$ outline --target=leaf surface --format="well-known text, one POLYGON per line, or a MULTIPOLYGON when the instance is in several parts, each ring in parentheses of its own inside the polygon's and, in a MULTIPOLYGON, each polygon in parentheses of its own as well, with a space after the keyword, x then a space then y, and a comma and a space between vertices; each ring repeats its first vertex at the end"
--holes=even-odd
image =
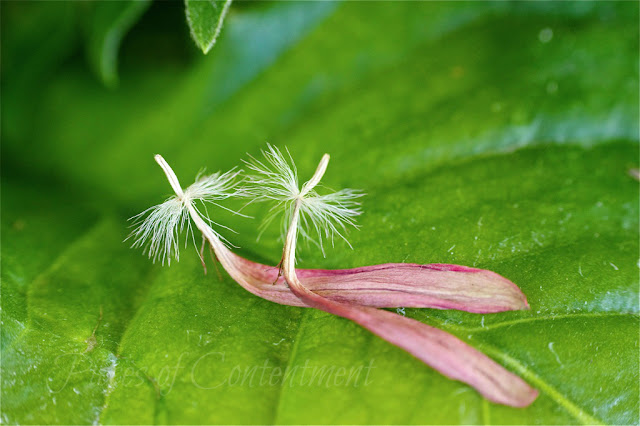
MULTIPOLYGON (((627 171, 638 166, 638 4, 630 2, 496 3, 370 3, 279 2, 240 9, 229 18, 216 54, 185 63, 170 56, 156 73, 141 65, 116 92, 103 91, 80 60, 70 61, 38 86, 37 98, 15 89, 2 94, 2 421, 8 423, 248 423, 547 424, 638 423, 638 182, 627 171), (532 310, 481 315, 455 311, 405 309, 405 315, 450 332, 540 389, 540 397, 527 410, 492 405, 464 384, 446 379, 417 360, 348 321, 310 309, 278 305, 253 296, 228 278, 204 275, 194 248, 184 250, 179 263, 163 269, 122 242, 128 231, 126 218, 162 201, 171 190, 151 156, 162 153, 186 185, 203 165, 213 172, 239 165, 246 152, 256 156, 265 141, 289 148, 302 176, 310 176, 323 152, 333 157, 323 182, 331 188, 358 187, 366 191, 359 230, 348 234, 354 250, 339 242, 323 256, 302 246, 299 261, 302 268, 337 269, 392 262, 461 264, 494 271, 516 283, 526 295, 532 310)), ((215 219, 239 232, 220 231, 248 258, 275 266, 282 252, 277 229, 270 229, 256 242, 258 222, 212 210, 215 219)), ((252 205, 245 212, 261 219, 267 213, 252 205)))

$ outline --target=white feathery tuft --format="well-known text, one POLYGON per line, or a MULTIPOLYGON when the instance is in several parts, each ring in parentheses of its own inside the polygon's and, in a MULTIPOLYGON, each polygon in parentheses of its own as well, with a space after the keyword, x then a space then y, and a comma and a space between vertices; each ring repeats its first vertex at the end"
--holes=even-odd
POLYGON ((256 201, 270 201, 276 203, 270 210, 268 215, 261 225, 261 234, 276 217, 283 212, 283 219, 281 227, 281 238, 284 240, 293 212, 295 204, 300 199, 300 209, 299 234, 306 240, 318 246, 325 256, 323 238, 331 241, 332 247, 336 236, 342 239, 351 247, 346 237, 347 226, 358 227, 354 219, 362 213, 357 199, 365 194, 361 190, 346 189, 322 195, 318 194, 315 189, 308 191, 302 192, 301 188, 305 188, 306 183, 300 187, 298 183, 297 170, 288 150, 287 157, 275 146, 268 144, 267 149, 262 151, 265 161, 260 161, 250 155, 250 161, 245 161, 248 169, 254 173, 245 176, 246 188, 246 196, 251 196, 256 201))
MULTIPOLYGON (((144 251, 153 262, 160 261, 164 265, 165 261, 169 266, 173 257, 179 262, 179 236, 186 228, 185 248, 190 238, 195 244, 195 238, 189 216, 189 206, 193 207, 198 214, 210 224, 220 226, 232 230, 215 222, 209 218, 207 204, 212 204, 235 213, 240 214, 222 206, 216 202, 241 194, 239 187, 241 181, 238 177, 242 171, 231 170, 225 173, 216 173, 209 175, 199 172, 195 182, 191 185, 180 195, 174 195, 161 204, 154 206, 131 218, 134 228, 127 238, 133 240, 132 248, 144 247, 144 251), (196 202, 200 202, 203 208, 198 208, 196 202)), ((212 230, 225 244, 231 244, 216 232, 212 230)), ((176 180, 172 185, 179 185, 176 180)))
POLYGON ((298 184, 297 170, 288 149, 287 151, 288 161, 277 147, 267 143, 268 151, 260 150, 266 160, 263 162, 250 155, 250 161, 244 161, 248 169, 256 173, 245 177, 247 185, 246 189, 249 193, 257 201, 274 201, 279 202, 290 198, 292 195, 297 196, 300 192, 298 184))
POLYGON ((196 181, 184 191, 184 198, 189 201, 196 200, 204 202, 213 202, 240 195, 241 191, 238 185, 242 182, 238 178, 242 171, 233 169, 224 173, 218 172, 207 176, 204 171, 199 173, 196 177, 196 181))
POLYGON ((189 232, 190 228, 188 217, 188 212, 182 201, 176 196, 172 196, 162 203, 152 207, 131 218, 135 228, 126 239, 133 239, 132 248, 144 247, 144 251, 154 263, 159 259, 164 266, 165 260, 169 265, 172 257, 179 261, 179 236, 186 224, 189 232))

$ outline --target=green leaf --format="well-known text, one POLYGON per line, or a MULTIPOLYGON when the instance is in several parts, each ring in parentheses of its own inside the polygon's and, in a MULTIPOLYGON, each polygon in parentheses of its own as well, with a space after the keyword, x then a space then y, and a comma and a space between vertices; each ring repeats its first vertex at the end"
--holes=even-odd
MULTIPOLYGON (((8 423, 147 423, 507 424, 639 423, 638 183, 627 171, 638 166, 638 3, 629 2, 440 2, 358 3, 278 2, 239 10, 230 17, 216 54, 189 62, 157 50, 169 66, 153 68, 153 59, 143 54, 118 92, 101 91, 78 59, 41 83, 37 98, 15 90, 2 94, 2 421, 8 423), (313 310, 276 305, 249 294, 225 275, 219 282, 211 264, 205 276, 194 248, 183 249, 180 263, 163 268, 122 242, 128 231, 126 218, 164 200, 171 190, 151 155, 161 152, 186 186, 200 168, 227 170, 265 146, 265 141, 290 148, 302 180, 311 174, 324 151, 333 157, 323 181, 329 188, 362 188, 366 193, 359 230, 348 234, 354 250, 339 242, 325 257, 313 249, 301 250, 301 267, 344 268, 387 262, 455 263, 493 270, 517 283, 527 296, 531 311, 481 315, 452 311, 406 309, 407 315, 452 333, 515 372, 541 391, 538 401, 524 410, 490 404, 468 387, 441 376, 413 358, 348 321, 313 310), (37 113, 18 117, 25 125, 6 127, 30 103, 37 113)), ((245 257, 276 265, 282 246, 273 227, 256 243, 258 222, 211 209, 215 220, 239 232, 221 231, 245 257)), ((244 211, 260 220, 267 213, 253 204, 244 211)))
POLYGON ((231 4, 231 0, 185 0, 185 10, 187 22, 188 22, 192 37, 198 47, 206 54, 211 50, 220 32, 228 10, 231 4))
POLYGON ((37 115, 35 106, 31 99, 37 98, 67 58, 75 53, 77 45, 77 9, 72 2, 65 2, 64 5, 45 2, 23 2, 7 1, 2 4, 2 25, 1 29, 2 47, 2 74, 1 87, 3 100, 19 98, 22 102, 13 104, 11 110, 3 112, 2 137, 10 136, 13 141, 23 136, 22 129, 31 127, 33 116, 37 115))
POLYGON ((90 5, 89 17, 86 23, 87 29, 87 49, 89 61, 95 72, 102 82, 109 87, 115 87, 118 83, 118 76, 117 69, 119 48, 125 35, 138 20, 151 4, 151 0, 123 0, 125 1, 101 2, 95 2, 90 5))

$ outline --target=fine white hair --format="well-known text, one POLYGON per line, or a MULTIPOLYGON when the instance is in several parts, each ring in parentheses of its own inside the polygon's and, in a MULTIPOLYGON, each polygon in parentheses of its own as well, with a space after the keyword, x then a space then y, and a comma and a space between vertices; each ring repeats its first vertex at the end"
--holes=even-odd
POLYGON ((280 213, 284 213, 281 228, 281 239, 285 236, 291 219, 296 201, 300 200, 300 217, 299 234, 306 240, 318 246, 325 256, 323 238, 330 240, 333 247, 335 235, 341 238, 351 247, 346 237, 347 226, 358 227, 354 219, 363 212, 357 199, 365 194, 361 190, 346 189, 321 195, 314 189, 308 191, 304 190, 306 184, 300 186, 298 181, 297 170, 289 151, 285 149, 286 156, 275 146, 267 143, 267 149, 261 151, 265 160, 259 160, 252 156, 245 163, 250 172, 245 178, 247 195, 251 196, 256 201, 269 201, 275 203, 261 226, 261 234, 280 213))
MULTIPOLYGON (((179 262, 179 237, 186 229, 185 248, 190 238, 195 243, 195 238, 189 215, 189 206, 193 207, 198 214, 211 225, 215 225, 232 230, 211 220, 208 213, 207 204, 212 204, 227 210, 217 202, 241 194, 239 175, 241 171, 232 170, 225 173, 217 173, 206 175, 202 172, 197 175, 196 181, 185 190, 182 194, 169 197, 166 201, 150 208, 131 218, 133 230, 126 239, 133 239, 132 248, 144 247, 144 251, 153 262, 159 261, 164 265, 165 261, 169 266, 173 257, 179 262)), ((218 233, 212 229, 215 235, 226 244, 231 244, 218 233)), ((178 185, 177 181, 171 185, 178 185)))

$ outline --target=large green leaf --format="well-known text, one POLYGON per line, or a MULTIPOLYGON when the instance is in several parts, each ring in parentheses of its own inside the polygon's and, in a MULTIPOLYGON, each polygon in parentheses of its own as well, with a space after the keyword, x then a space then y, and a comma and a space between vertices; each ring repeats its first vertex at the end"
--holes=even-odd
MULTIPOLYGON (((363 3, 283 2, 241 9, 228 20, 225 35, 211 56, 152 72, 143 63, 126 71, 118 92, 103 91, 79 61, 69 62, 43 85, 36 102, 14 89, 2 97, 2 421, 9 423, 483 423, 638 423, 638 183, 627 171, 638 166, 638 5, 634 3, 458 3, 363 3), (151 154, 162 152, 186 185, 202 165, 214 170, 235 167, 247 152, 256 155, 266 140, 289 148, 304 180, 325 151, 333 157, 324 181, 330 187, 356 186, 367 191, 360 230, 349 235, 355 251, 340 243, 324 257, 311 249, 300 252, 303 267, 342 268, 386 262, 456 263, 494 270, 516 282, 528 297, 532 311, 482 315, 450 311, 406 309, 406 315, 450 331, 523 377, 542 392, 538 400, 526 410, 490 404, 469 387, 450 380, 350 322, 318 311, 275 305, 247 293, 226 276, 204 275, 194 249, 185 249, 178 264, 162 268, 126 246, 127 217, 161 200, 171 190, 151 154), (16 113, 30 110, 29 121, 16 113)), ((276 264, 282 249, 274 227, 256 243, 257 222, 216 211, 216 219, 240 233, 223 232, 248 258, 276 264)), ((250 205, 246 211, 261 219, 264 208, 250 205)))

